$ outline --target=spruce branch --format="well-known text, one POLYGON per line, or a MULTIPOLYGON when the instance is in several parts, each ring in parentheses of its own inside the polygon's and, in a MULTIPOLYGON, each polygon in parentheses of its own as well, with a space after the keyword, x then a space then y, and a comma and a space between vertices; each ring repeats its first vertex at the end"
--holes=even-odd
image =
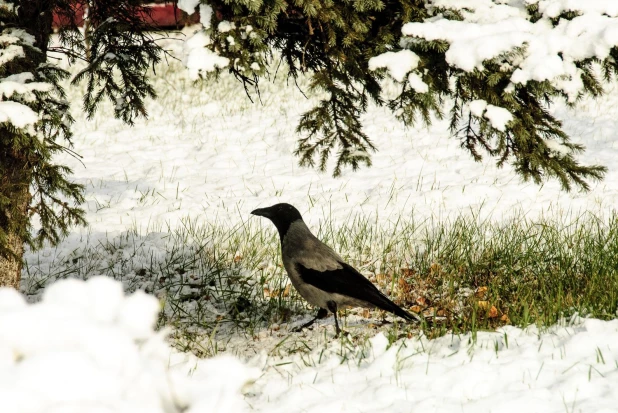
MULTIPOLYGON (((587 180, 601 179, 606 170, 601 165, 581 166, 574 158, 584 147, 572 143, 549 109, 556 99, 574 107, 583 96, 599 96, 604 93, 602 81, 618 78, 618 51, 614 46, 606 59, 590 58, 574 62, 583 89, 578 95, 549 81, 529 81, 525 84, 512 84, 511 80, 518 64, 528 53, 528 43, 516 45, 467 72, 447 61, 447 54, 452 44, 441 38, 401 37, 403 25, 409 22, 429 24, 428 18, 439 16, 443 19, 463 21, 475 10, 471 5, 465 10, 456 2, 435 6, 424 1, 368 0, 349 2, 323 2, 315 0, 287 3, 280 0, 269 2, 242 0, 207 0, 213 8, 213 28, 207 32, 211 37, 210 49, 234 62, 228 69, 243 83, 248 94, 264 73, 248 75, 251 62, 265 63, 277 53, 288 67, 288 75, 295 80, 301 73, 311 76, 310 90, 327 94, 314 108, 303 114, 296 130, 302 135, 294 152, 301 164, 325 170, 334 151, 336 156, 333 173, 338 176, 346 165, 353 169, 371 164, 370 153, 377 148, 363 131, 360 118, 371 101, 378 106, 387 106, 404 125, 414 125, 419 120, 428 125, 433 119, 448 116, 450 131, 475 160, 481 161, 484 156, 494 158, 499 168, 508 164, 524 179, 539 183, 549 179, 557 179, 564 189, 590 189, 587 180), (382 53, 410 49, 418 58, 418 66, 412 69, 417 84, 408 83, 406 74, 395 97, 384 98, 385 70, 370 71, 368 67, 369 59, 382 53), (476 100, 508 112, 513 118, 504 124, 493 125, 487 117, 470 113, 468 105, 476 100), (219 34, 215 22, 224 20, 231 23, 233 30, 219 34), (243 27, 252 26, 255 37, 243 36, 243 27), (547 146, 552 145, 564 148, 564 153, 558 153, 547 146), (417 90, 419 77, 427 87, 417 90), (227 44, 228 35, 233 37, 234 45, 227 44)), ((578 11, 565 11, 547 21, 555 27, 580 15, 578 11)), ((531 24, 546 18, 535 3, 526 8, 531 24)), ((575 79, 570 75, 560 80, 568 84, 575 79)))

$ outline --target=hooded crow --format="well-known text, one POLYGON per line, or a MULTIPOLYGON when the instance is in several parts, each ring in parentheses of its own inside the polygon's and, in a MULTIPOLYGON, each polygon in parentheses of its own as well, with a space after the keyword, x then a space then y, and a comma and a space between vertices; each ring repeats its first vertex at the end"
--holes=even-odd
POLYGON ((349 306, 354 307, 377 308, 390 312, 409 321, 418 320, 418 318, 399 307, 376 288, 369 280, 348 264, 333 250, 314 236, 304 222, 298 210, 290 204, 280 203, 267 208, 255 209, 251 214, 267 218, 273 222, 279 233, 281 244, 282 260, 292 284, 304 299, 320 309, 315 318, 296 330, 299 330, 312 324, 316 319, 326 317, 328 310, 334 314, 337 338, 340 332, 337 316, 337 309, 349 306))

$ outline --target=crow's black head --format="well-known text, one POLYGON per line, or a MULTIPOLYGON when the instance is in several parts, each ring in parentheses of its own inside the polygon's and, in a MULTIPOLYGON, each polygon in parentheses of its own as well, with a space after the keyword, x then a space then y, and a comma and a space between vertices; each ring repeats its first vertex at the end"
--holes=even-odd
POLYGON ((253 210, 251 214, 268 218, 276 227, 282 240, 291 224, 295 221, 302 220, 302 217, 298 210, 292 205, 285 203, 280 203, 270 207, 253 210))

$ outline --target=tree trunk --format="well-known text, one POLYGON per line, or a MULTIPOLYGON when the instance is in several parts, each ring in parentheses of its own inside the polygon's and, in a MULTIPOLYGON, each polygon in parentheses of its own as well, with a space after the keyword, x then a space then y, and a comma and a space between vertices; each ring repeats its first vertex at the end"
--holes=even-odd
POLYGON ((19 290, 22 266, 22 258, 24 247, 23 240, 14 234, 9 234, 7 241, 7 249, 21 258, 9 256, 8 257, 0 256, 0 287, 12 287, 19 290))
MULTIPOLYGON (((27 229, 28 215, 28 207, 31 196, 29 192, 30 174, 27 168, 15 168, 3 177, 0 186, 4 195, 10 199, 7 209, 0 211, 0 222, 6 232, 6 241, 4 254, 0 254, 0 286, 7 286, 19 289, 20 283, 24 249, 24 242, 27 229)), ((13 166, 17 163, 14 159, 7 161, 5 152, 0 158, 7 165, 13 166)))
MULTIPOLYGON (((18 139, 14 132, 0 127, 0 202, 0 220, 0 228, 4 234, 3 245, 0 245, 0 286, 8 286, 19 288, 23 261, 24 245, 28 235, 29 209, 31 198, 30 189, 33 173, 33 166, 29 161, 30 151, 16 143, 18 139)), ((52 10, 55 2, 48 0, 23 0, 16 4, 18 12, 18 26, 35 37, 35 45, 42 52, 35 55, 28 55, 28 59, 23 59, 17 64, 7 64, 5 76, 29 71, 34 72, 38 66, 46 61, 47 48, 52 30, 52 10)))

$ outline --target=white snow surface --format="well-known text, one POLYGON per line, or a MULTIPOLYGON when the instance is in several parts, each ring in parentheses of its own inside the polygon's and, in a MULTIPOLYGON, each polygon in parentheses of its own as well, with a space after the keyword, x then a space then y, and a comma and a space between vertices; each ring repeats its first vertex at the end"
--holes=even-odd
POLYGON ((618 320, 608 321, 575 318, 544 331, 504 327, 495 332, 479 332, 475 341, 470 335, 448 335, 432 341, 423 336, 398 340, 391 345, 382 332, 370 339, 366 347, 359 349, 354 360, 344 358, 337 340, 308 354, 274 357, 263 351, 247 363, 225 355, 209 359, 200 359, 171 350, 163 339, 164 333, 152 331, 158 308, 157 299, 140 292, 125 297, 120 283, 104 277, 95 277, 86 282, 78 280, 62 280, 48 287, 41 302, 29 305, 14 289, 0 288, 0 411, 10 413, 44 412, 48 413, 131 412, 241 413, 245 411, 278 412, 486 412, 562 412, 567 407, 572 411, 593 412, 614 412, 618 401, 615 385, 618 375, 618 320))
POLYGON ((21 29, 8 28, 4 28, 0 34, 0 43, 2 46, 0 49, 0 65, 4 65, 17 58, 25 56, 23 45, 33 45, 35 38, 21 29))
POLYGON ((316 352, 308 357, 294 357, 292 363, 277 367, 272 360, 265 374, 256 384, 261 387, 257 401, 248 400, 257 411, 282 412, 445 412, 560 412, 567 411, 596 412, 615 412, 618 396, 614 389, 618 374, 618 321, 574 320, 574 322, 556 326, 542 333, 533 327, 525 330, 507 326, 493 333, 480 332, 475 343, 469 335, 445 336, 431 341, 423 337, 401 340, 388 347, 388 339, 381 333, 372 338, 367 358, 357 363, 346 362, 331 349, 331 354, 316 352))
POLYGON ((224 33, 228 32, 234 29, 235 29, 235 23, 224 20, 225 21, 222 21, 218 24, 217 29, 219 32, 224 33))
POLYGON ((205 30, 210 29, 212 16, 213 11, 211 6, 206 4, 200 4, 199 6, 200 22, 205 30))
POLYGON ((580 11, 585 13, 594 12, 592 13, 606 14, 612 17, 618 17, 618 3, 613 0, 589 0, 585 1, 573 0, 527 0, 526 4, 538 4, 540 12, 549 17, 558 17, 562 12, 571 11, 580 11))
POLYGON ((15 290, 0 288, 0 411, 8 413, 44 412, 48 413, 131 412, 165 413, 186 412, 242 412, 248 410, 240 391, 243 386, 259 377, 259 370, 245 365, 230 356, 202 360, 172 351, 164 339, 164 332, 155 332, 153 328, 160 305, 155 298, 139 291, 129 296, 124 295, 121 284, 106 277, 94 277, 86 282, 74 279, 59 281, 46 289, 42 301, 36 304, 28 304, 15 290))
POLYGON ((23 72, 18 74, 13 75, 0 79, 0 98, 10 98, 15 94, 23 95, 20 98, 26 101, 31 101, 35 100, 34 91, 46 92, 51 90, 53 86, 49 83, 41 82, 28 82, 33 78, 33 74, 29 72, 23 72))
POLYGON ((488 104, 486 110, 485 114, 483 116, 489 120, 493 127, 500 131, 505 131, 507 125, 513 118, 511 113, 507 110, 503 108, 496 106, 488 104))

